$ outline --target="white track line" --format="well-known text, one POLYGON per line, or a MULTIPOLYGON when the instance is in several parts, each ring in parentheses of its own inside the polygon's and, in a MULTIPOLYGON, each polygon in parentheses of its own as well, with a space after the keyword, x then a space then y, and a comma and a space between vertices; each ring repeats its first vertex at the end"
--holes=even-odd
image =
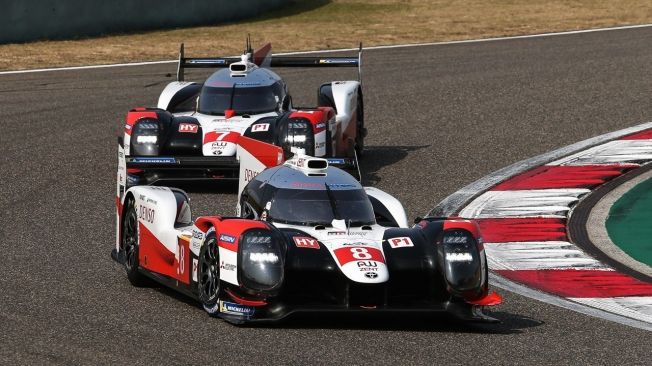
MULTIPOLYGON (((635 25, 578 30, 514 36, 464 40, 439 42, 390 45, 380 46, 364 47, 363 50, 376 50, 400 48, 448 45, 487 42, 506 40, 523 39, 544 37, 579 34, 618 30, 634 29, 652 27, 652 24, 635 25)), ((95 65, 67 67, 9 71, 0 72, 0 75, 32 73, 54 71, 62 71, 92 69, 117 67, 138 66, 173 63, 177 62, 176 58, 175 60, 168 60, 128 63, 95 65)), ((359 48, 345 48, 339 49, 304 51, 281 53, 275 55, 294 55, 318 53, 328 53, 352 51, 357 51, 359 48)))

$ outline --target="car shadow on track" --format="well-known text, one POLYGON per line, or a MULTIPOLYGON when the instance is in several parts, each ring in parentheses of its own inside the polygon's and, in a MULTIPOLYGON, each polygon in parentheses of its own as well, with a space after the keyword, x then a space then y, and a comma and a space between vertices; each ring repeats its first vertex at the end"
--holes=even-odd
MULTIPOLYGON (((499 323, 479 323, 460 320, 449 314, 443 313, 426 314, 422 313, 402 313, 399 317, 395 314, 381 313, 318 313, 295 313, 280 321, 241 325, 237 327, 285 329, 325 329, 395 331, 409 331, 453 333, 502 334, 520 334, 526 329, 540 326, 544 324, 542 321, 512 313, 497 311, 487 311, 486 314, 499 320, 499 323)), ((152 289, 203 312, 201 306, 194 300, 169 288, 153 285, 152 289)), ((224 321, 219 319, 212 319, 207 317, 206 321, 224 321)))
POLYGON ((359 161, 363 185, 368 186, 372 186, 378 183, 382 180, 379 173, 381 169, 399 162, 406 158, 410 152, 416 151, 430 147, 430 145, 422 145, 420 146, 367 146, 364 151, 365 155, 364 158, 359 161))
POLYGON ((297 314, 290 317, 280 323, 276 323, 270 326, 275 328, 296 329, 344 329, 390 331, 450 332, 459 333, 506 334, 515 334, 522 333, 524 329, 540 326, 544 322, 514 314, 503 312, 492 312, 487 314, 499 319, 501 323, 479 323, 460 320, 448 314, 442 314, 404 313, 399 316, 387 314, 328 314, 316 316, 312 314, 297 314))

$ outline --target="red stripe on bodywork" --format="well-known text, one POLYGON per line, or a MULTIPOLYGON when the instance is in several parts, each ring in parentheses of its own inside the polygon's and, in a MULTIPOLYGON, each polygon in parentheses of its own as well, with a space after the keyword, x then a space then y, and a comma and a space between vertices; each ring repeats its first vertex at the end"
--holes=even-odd
POLYGON ((648 139, 652 139, 652 129, 647 129, 649 130, 646 130, 629 135, 622 137, 621 140, 633 140, 648 139))
POLYGON ((614 271, 596 270, 578 270, 570 269, 568 270, 522 270, 516 271, 502 270, 496 271, 501 275, 509 279, 543 291, 564 297, 593 298, 626 297, 631 296, 652 296, 652 285, 638 280, 634 278, 614 271))
POLYGON ((300 110, 292 112, 289 116, 289 118, 304 118, 308 120, 311 124, 313 128, 313 132, 317 133, 325 130, 329 120, 333 117, 334 112, 332 108, 328 107, 319 107, 313 110, 308 110, 304 111, 300 110), (319 128, 316 127, 321 124, 319 128))
POLYGON ((134 108, 127 113, 126 124, 124 132, 128 135, 131 135, 131 130, 137 121, 143 118, 151 118, 156 119, 158 118, 157 113, 153 111, 149 111, 144 108, 134 108), (128 129, 126 126, 130 126, 128 129))
POLYGON ((625 171, 639 166, 636 164, 626 164, 624 165, 596 165, 574 166, 541 166, 522 173, 495 186, 492 190, 521 190, 542 189, 565 188, 590 188, 604 183, 620 175, 625 171))
POLYGON ((469 231, 475 238, 480 238, 480 230, 477 223, 471 220, 458 218, 449 218, 444 221, 443 228, 445 230, 457 229, 461 229, 469 231))
POLYGON ((222 132, 210 131, 205 134, 203 142, 204 144, 211 143, 217 141, 234 143, 238 143, 241 136, 238 132, 222 132))
POLYGON ((210 216, 206 217, 199 217, 195 222, 195 226, 206 233, 211 226, 215 228, 219 247, 233 251, 238 251, 238 241, 240 236, 245 230, 254 228, 263 229, 268 229, 267 225, 261 221, 245 219, 225 219, 215 216, 210 216), (236 239, 235 243, 230 243, 219 240, 221 234, 226 234, 235 237, 236 239))
POLYGON ((551 218, 501 218, 499 219, 480 219, 476 220, 485 243, 519 242, 528 241, 567 241, 565 219, 551 218))
POLYGON ((251 154, 263 164, 267 167, 273 167, 282 164, 284 160, 284 155, 281 147, 262 142, 258 140, 242 136, 239 140, 239 145, 251 154))

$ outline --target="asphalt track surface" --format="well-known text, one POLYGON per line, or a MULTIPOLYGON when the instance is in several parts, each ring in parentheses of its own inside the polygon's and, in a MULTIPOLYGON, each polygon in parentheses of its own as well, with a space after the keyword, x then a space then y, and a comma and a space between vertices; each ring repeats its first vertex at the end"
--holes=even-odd
MULTIPOLYGON (((166 289, 130 287, 122 268, 108 257, 114 242, 114 213, 116 142, 128 107, 153 105, 176 65, 157 65, 0 76, 0 154, 2 161, 0 193, 2 253, 0 280, 0 363, 119 364, 236 364, 344 364, 645 364, 649 361, 652 338, 648 332, 569 311, 503 291, 505 303, 490 313, 503 322, 497 325, 470 325, 439 317, 426 318, 364 317, 299 317, 277 327, 236 327, 207 316, 199 307, 166 289)), ((652 28, 525 39, 370 51, 364 55, 364 78, 368 155, 361 165, 366 182, 397 196, 404 203, 410 217, 426 213, 442 199, 464 185, 504 166, 575 142, 652 119, 652 28)), ((331 79, 354 77, 351 71, 282 70, 299 105, 313 105, 318 84, 331 79)), ((194 214, 234 213, 234 187, 219 186, 230 193, 192 192, 194 214)))

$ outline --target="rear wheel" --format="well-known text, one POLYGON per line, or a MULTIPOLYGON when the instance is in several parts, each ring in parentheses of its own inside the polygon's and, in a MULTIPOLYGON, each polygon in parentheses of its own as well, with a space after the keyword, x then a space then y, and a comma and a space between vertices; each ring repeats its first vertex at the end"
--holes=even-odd
POLYGON ((199 299, 203 307, 208 313, 212 315, 218 312, 218 303, 221 286, 219 275, 219 253, 215 231, 211 229, 206 237, 204 244, 200 250, 198 265, 198 291, 199 299))
POLYGON ((147 280, 139 271, 139 235, 138 220, 135 205, 134 197, 129 197, 125 203, 124 214, 122 225, 122 249, 124 253, 125 262, 124 260, 125 269, 127 273, 127 277, 131 284, 135 286, 143 286, 147 285, 147 280))

